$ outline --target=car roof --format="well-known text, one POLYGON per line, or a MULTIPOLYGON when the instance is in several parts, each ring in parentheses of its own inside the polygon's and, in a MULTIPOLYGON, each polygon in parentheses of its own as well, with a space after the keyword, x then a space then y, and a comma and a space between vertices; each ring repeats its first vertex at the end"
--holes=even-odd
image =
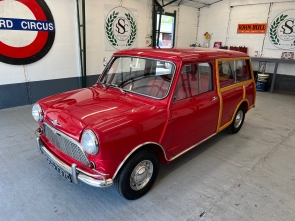
POLYGON ((148 48, 137 48, 122 50, 115 52, 113 56, 127 56, 144 57, 160 59, 164 60, 179 61, 202 60, 209 60, 217 58, 228 58, 245 57, 249 57, 248 55, 242 52, 220 49, 213 49, 197 47, 177 48, 179 47, 173 48, 154 48, 150 47, 148 48))

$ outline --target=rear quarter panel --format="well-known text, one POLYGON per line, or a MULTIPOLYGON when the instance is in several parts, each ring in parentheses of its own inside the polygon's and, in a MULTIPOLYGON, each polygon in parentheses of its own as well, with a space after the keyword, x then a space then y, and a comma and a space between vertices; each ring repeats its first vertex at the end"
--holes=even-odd
POLYGON ((256 87, 254 83, 255 82, 251 82, 251 83, 245 85, 246 93, 246 98, 248 101, 249 102, 249 106, 253 106, 255 104, 255 100, 256 92, 255 94, 256 88, 256 87))
POLYGON ((221 126, 222 126, 228 122, 231 121, 232 117, 233 116, 237 106, 243 98, 243 87, 241 86, 236 88, 235 88, 221 93, 222 98, 223 102, 223 109, 222 113, 221 126))

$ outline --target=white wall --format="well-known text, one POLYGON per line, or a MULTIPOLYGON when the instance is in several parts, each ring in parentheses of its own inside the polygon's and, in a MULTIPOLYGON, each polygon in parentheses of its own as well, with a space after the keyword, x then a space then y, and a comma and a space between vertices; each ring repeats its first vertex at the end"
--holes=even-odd
MULTIPOLYGON (((78 44, 78 34, 76 6, 75 0, 45 0, 52 13, 55 21, 56 31, 54 44, 48 54, 40 60, 32 64, 20 66, 18 65, 10 65, 0 62, 0 85, 19 83, 30 81, 38 81, 63 78, 74 77, 80 76, 80 64, 78 44)), ((0 11, 5 9, 0 8, 0 11)))
MULTIPOLYGON (((278 73, 280 74, 291 75, 295 76, 295 66, 290 64, 280 64, 278 67, 278 73)), ((291 2, 279 3, 274 3, 271 9, 271 11, 278 10, 284 10, 291 9, 295 9, 295 1, 291 2)), ((268 57, 280 58, 281 57, 281 53, 287 50, 273 50, 264 48, 263 51, 263 56, 268 57)), ((274 64, 268 64, 267 67, 266 71, 271 73, 274 68, 274 64)))
POLYGON ((180 5, 182 6, 176 7, 178 6, 168 6, 164 8, 165 12, 169 12, 172 13, 176 10, 176 19, 175 42, 175 46, 180 47, 189 47, 189 45, 194 44, 196 40, 197 25, 198 17, 198 9, 180 5))
MULTIPOLYGON (((87 75, 93 75, 100 74, 104 68, 102 64, 103 58, 106 57, 108 61, 114 52, 115 51, 105 51, 104 25, 105 21, 104 14, 104 4, 114 5, 115 8, 120 5, 118 0, 86 0, 86 12, 87 54, 87 75)), ((177 7, 175 6, 168 6, 164 8, 165 12, 173 13, 175 9, 177 11, 176 28, 176 33, 175 46, 188 46, 191 44, 195 43, 197 20, 197 9, 184 6, 177 7)), ((146 36, 152 36, 152 0, 123 0, 122 5, 123 7, 136 9, 138 15, 137 19, 138 35, 137 34, 138 42, 138 47, 146 47, 146 36)))
MULTIPOLYGON (((87 61, 87 75, 94 75, 101 74, 104 68, 102 63, 104 56, 108 61, 114 52, 115 51, 105 51, 105 33, 104 29, 105 21, 105 15, 104 8, 105 4, 114 5, 115 8, 120 5, 118 0, 86 0, 86 39, 87 61)), ((152 23, 151 19, 152 11, 151 1, 147 0, 122 0, 122 7, 137 9, 137 26, 138 30, 137 34, 138 42, 138 47, 144 47, 146 39, 146 34, 152 34, 152 23)))
MULTIPOLYGON (((30 81, 39 81, 72 77, 77 77, 81 75, 80 70, 77 19, 76 0, 46 0, 55 20, 56 30, 55 41, 52 48, 46 56, 40 60, 32 64, 21 66, 8 65, 0 62, 0 85, 19 83, 30 81)), ((211 43, 211 48, 215 41, 227 42, 227 46, 248 46, 248 55, 253 56, 255 50, 263 51, 263 56, 272 57, 280 57, 282 50, 272 50, 263 48, 264 34, 236 34, 237 23, 267 23, 269 4, 255 4, 230 7, 231 0, 224 0, 208 7, 205 7, 200 10, 199 26, 197 39, 197 43, 203 44, 205 32, 213 33, 211 43)), ((104 50, 104 5, 109 4, 119 6, 120 1, 116 0, 86 0, 87 50, 87 75, 96 75, 101 73, 104 68, 102 64, 103 57, 110 59, 113 52, 104 50)), ((198 9, 192 8, 185 6, 167 6, 164 11, 173 13, 175 9, 177 12, 175 45, 181 47, 188 46, 196 41, 196 35, 198 19, 198 9)), ((146 47, 146 36, 152 34, 152 0, 122 0, 122 6, 136 9, 138 14, 137 22, 138 28, 138 47, 146 47)), ((294 65, 279 64, 278 74, 295 75, 294 69, 294 65)), ((281 9, 294 9, 295 5, 294 2, 277 3, 273 3, 272 10, 281 9)), ((266 72, 273 72, 274 64, 268 64, 266 72)), ((257 68, 258 64, 254 62, 254 68, 257 68)), ((248 4, 247 0, 243 3, 248 4)))
MULTIPOLYGON (((55 41, 49 53, 42 59, 34 63, 27 65, 9 65, 0 62, 0 85, 37 81, 74 77, 81 76, 77 17, 76 0, 45 0, 49 7, 53 15, 56 27, 56 32, 55 41)), ((101 74, 104 68, 102 62, 104 57, 110 59, 114 51, 105 51, 104 25, 105 21, 104 8, 105 4, 114 5, 115 8, 120 5, 120 0, 86 0, 86 27, 87 71, 87 76, 101 74)), ((167 6, 164 11, 173 13, 175 9, 177 11, 176 28, 176 37, 175 42, 176 46, 188 46, 195 42, 197 21, 197 9, 184 6, 177 7, 173 6, 167 6)), ((152 32, 152 0, 122 0, 122 6, 124 7, 136 9, 138 15, 137 19, 138 33, 138 47, 146 47, 146 36, 151 36, 152 32)))
POLYGON ((222 42, 224 46, 224 44, 226 40, 227 32, 228 21, 230 10, 229 4, 229 0, 223 0, 222 2, 214 4, 209 7, 205 7, 200 9, 199 25, 199 27, 197 39, 197 43, 203 45, 205 39, 203 35, 207 32, 211 34, 212 32, 213 34, 211 40, 210 46, 213 47, 213 43, 216 42, 222 42))
POLYGON ((260 5, 237 6, 232 8, 231 15, 231 20, 228 38, 228 45, 235 46, 244 46, 248 47, 248 53, 250 56, 254 56, 254 51, 260 51, 261 53, 263 43, 265 36, 264 34, 237 34, 237 30, 238 24, 261 23, 267 23, 268 14, 269 10, 269 4, 258 4, 260 5))
MULTIPOLYGON (((235 6, 231 8, 229 4, 233 4, 233 1, 227 0, 222 1, 200 10, 199 31, 196 41, 202 45, 204 41, 204 33, 206 32, 213 33, 210 46, 213 47, 213 43, 216 41, 220 41, 228 46, 244 46, 248 47, 248 56, 254 56, 254 51, 263 52, 262 56, 267 57, 280 58, 281 54, 284 50, 272 50, 264 48, 263 45, 265 34, 237 34, 237 25, 244 23, 267 23, 270 5, 269 3, 257 4, 260 2, 258 1, 240 0, 238 1, 241 6, 235 6)), ((295 70, 294 65, 280 64, 278 70, 278 74, 291 75, 295 75, 295 70)), ((280 3, 273 3, 271 11, 279 9, 295 9, 295 2, 288 2, 280 3)), ((273 73, 274 68, 274 64, 268 62, 266 72, 273 73)), ((257 70, 258 66, 258 62, 253 62, 254 69, 257 70)))

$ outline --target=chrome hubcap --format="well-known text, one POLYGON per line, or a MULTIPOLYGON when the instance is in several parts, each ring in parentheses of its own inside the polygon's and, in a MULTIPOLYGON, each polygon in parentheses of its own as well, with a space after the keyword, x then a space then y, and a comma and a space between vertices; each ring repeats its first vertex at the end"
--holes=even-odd
POLYGON ((153 173, 153 166, 152 162, 148 160, 145 160, 141 162, 136 166, 131 174, 130 181, 130 185, 133 190, 137 191, 143 188, 147 185, 151 178, 153 173))
POLYGON ((234 126, 236 128, 237 128, 241 125, 243 118, 243 112, 241 109, 237 114, 235 119, 234 126))

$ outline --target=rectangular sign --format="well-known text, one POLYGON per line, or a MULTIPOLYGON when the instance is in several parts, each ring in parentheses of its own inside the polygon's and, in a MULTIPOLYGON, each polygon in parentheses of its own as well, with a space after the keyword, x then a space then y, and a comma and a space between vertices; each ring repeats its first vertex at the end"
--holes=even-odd
POLYGON ((256 23, 254 24, 238 24, 237 33, 240 34, 265 34, 267 29, 267 23, 256 23))

